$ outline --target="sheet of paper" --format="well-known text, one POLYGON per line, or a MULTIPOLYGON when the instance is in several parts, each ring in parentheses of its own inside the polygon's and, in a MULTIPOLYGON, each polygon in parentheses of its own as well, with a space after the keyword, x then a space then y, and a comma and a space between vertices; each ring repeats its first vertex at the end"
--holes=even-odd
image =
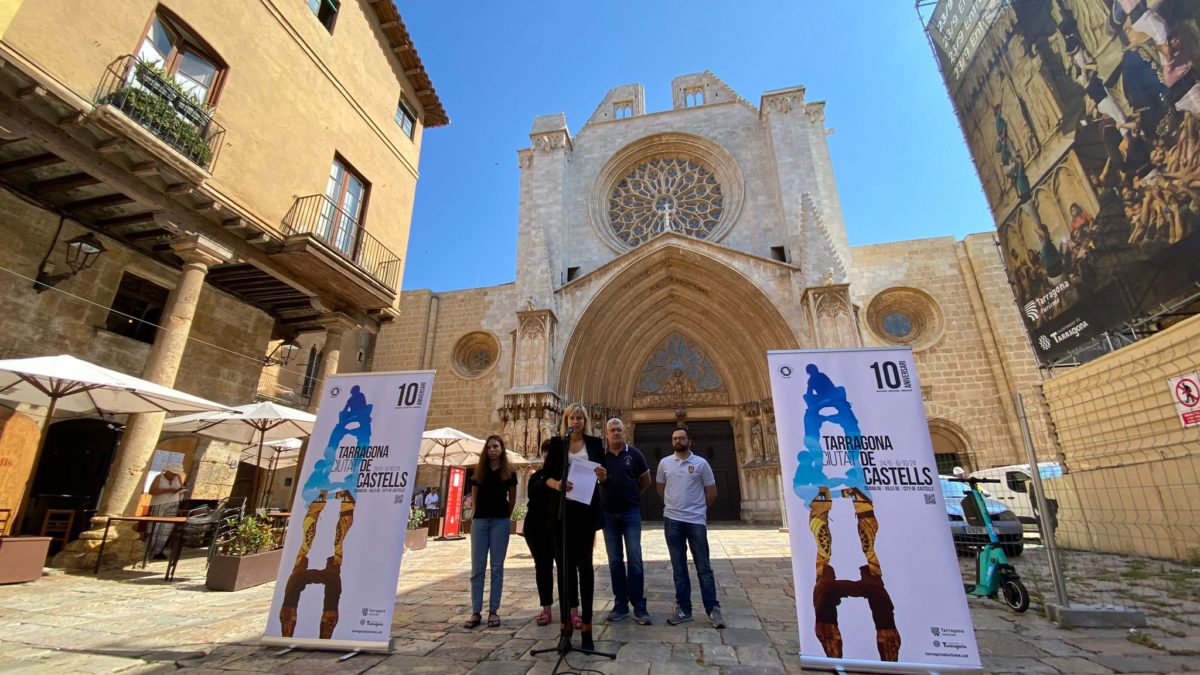
POLYGON ((567 499, 590 505, 597 481, 595 470, 600 464, 584 459, 576 459, 571 461, 567 479, 574 487, 566 494, 567 499))

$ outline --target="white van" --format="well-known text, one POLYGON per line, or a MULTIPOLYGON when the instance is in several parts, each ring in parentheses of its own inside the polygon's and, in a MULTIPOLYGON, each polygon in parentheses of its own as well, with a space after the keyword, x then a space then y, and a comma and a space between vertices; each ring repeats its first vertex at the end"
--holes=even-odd
MULTIPOLYGON (((1023 524, 1036 526, 1036 519, 1033 507, 1033 490, 1030 484, 1031 478, 1030 464, 995 467, 972 472, 971 477, 995 479, 1001 482, 982 485, 981 490, 990 498, 998 501, 1014 512, 1023 524)), ((1060 477, 1064 474, 1061 465, 1056 462, 1043 462, 1038 464, 1040 476, 1044 480, 1060 477)))

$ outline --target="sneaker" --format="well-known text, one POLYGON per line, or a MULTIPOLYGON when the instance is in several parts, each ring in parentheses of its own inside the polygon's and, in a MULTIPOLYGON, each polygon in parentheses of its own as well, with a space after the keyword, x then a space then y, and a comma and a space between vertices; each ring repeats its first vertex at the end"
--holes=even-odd
POLYGON ((628 609, 613 609, 608 615, 606 621, 610 623, 614 623, 626 620, 631 616, 628 609))
POLYGON ((671 616, 667 618, 667 623, 670 625, 678 625, 687 622, 691 622, 693 619, 692 612, 677 609, 671 616))
POLYGON ((715 607, 712 611, 708 613, 708 618, 713 627, 719 629, 725 628, 725 624, 719 607, 715 607))
POLYGON ((634 620, 640 625, 652 625, 652 619, 648 612, 644 610, 638 610, 634 612, 634 620))
POLYGON ((570 614, 572 625, 575 630, 580 630, 582 627, 582 620, 578 613, 578 611, 573 609, 570 614))

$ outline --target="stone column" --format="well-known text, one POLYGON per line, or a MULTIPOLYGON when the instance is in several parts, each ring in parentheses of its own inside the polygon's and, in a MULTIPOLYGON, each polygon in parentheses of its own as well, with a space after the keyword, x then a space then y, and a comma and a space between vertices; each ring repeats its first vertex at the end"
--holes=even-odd
MULTIPOLYGON (((107 516, 132 515, 142 491, 145 474, 160 436, 165 413, 130 414, 90 529, 82 533, 79 540, 69 543, 53 560, 55 566, 83 569, 91 568, 95 563, 107 516)), ((202 236, 192 235, 173 242, 172 248, 184 261, 179 281, 168 297, 159 329, 142 374, 143 379, 168 387, 174 386, 208 268, 231 258, 231 251, 202 236)), ((131 526, 119 525, 112 528, 105 551, 111 560, 122 564, 141 556, 141 544, 131 526)))
MULTIPOLYGON (((174 386, 208 268, 230 258, 230 251, 199 235, 191 235, 172 244, 175 253, 185 261, 177 284, 168 297, 159 330, 143 371, 143 379, 168 387, 174 386)), ((165 413, 151 413, 130 416, 114 459, 97 512, 97 517, 113 515, 132 515, 142 490, 145 474, 161 432, 165 413)))

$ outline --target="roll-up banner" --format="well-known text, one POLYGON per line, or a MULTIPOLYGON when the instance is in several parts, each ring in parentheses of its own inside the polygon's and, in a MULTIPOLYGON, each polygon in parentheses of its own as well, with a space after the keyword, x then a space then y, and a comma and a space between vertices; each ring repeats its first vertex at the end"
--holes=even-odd
POLYGON ((779 439, 803 666, 819 669, 877 672, 977 672, 980 661, 927 426, 917 374, 910 349, 855 349, 837 350, 771 351, 768 356, 779 439))
POLYGON ((309 449, 299 473, 299 489, 295 496, 263 643, 322 649, 389 651, 393 610, 421 438, 431 393, 434 371, 362 373, 329 376, 325 382, 309 449))

